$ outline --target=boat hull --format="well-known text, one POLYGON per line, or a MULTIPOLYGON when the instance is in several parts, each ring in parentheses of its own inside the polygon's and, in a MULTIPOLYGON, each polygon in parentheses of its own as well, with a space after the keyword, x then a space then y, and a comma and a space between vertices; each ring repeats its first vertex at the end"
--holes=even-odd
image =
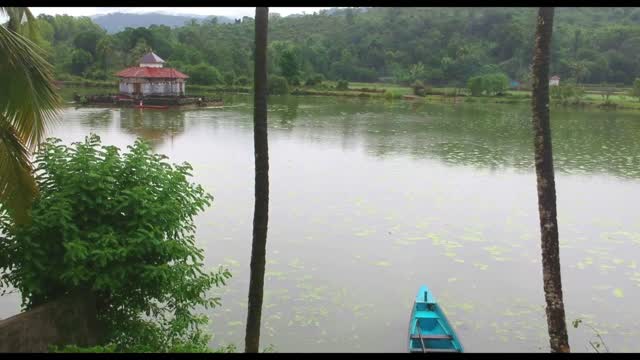
POLYGON ((453 328, 450 324, 444 312, 435 300, 433 295, 426 286, 422 286, 419 291, 414 302, 409 323, 408 340, 408 348, 409 352, 463 352, 463 348, 453 328))

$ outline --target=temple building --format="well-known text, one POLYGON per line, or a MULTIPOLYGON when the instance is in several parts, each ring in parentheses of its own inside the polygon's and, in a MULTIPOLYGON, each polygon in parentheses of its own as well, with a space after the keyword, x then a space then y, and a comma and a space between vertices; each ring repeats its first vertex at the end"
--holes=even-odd
POLYGON ((140 59, 138 67, 132 67, 122 70, 116 74, 120 79, 119 88, 120 94, 133 97, 160 96, 185 96, 185 82, 188 76, 173 68, 164 68, 163 65, 165 61, 153 52, 149 52, 140 59))

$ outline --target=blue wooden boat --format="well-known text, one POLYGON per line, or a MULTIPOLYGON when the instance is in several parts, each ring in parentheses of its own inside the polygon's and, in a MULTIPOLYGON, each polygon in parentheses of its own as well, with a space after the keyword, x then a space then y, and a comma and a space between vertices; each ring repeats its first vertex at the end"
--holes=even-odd
POLYGON ((419 290, 413 306, 409 323, 408 340, 408 346, 409 352, 417 352, 421 353, 434 352, 463 352, 463 347, 441 308, 437 303, 433 295, 427 286, 423 285, 419 290))

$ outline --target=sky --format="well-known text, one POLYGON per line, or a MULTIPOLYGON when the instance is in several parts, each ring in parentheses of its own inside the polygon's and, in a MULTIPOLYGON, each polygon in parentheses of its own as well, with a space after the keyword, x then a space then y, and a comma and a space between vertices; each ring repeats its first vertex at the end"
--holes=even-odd
MULTIPOLYGON (((156 12, 169 14, 210 15, 216 15, 237 18, 244 16, 249 16, 254 17, 255 13, 255 7, 30 7, 31 12, 36 16, 40 14, 54 15, 59 14, 65 14, 73 16, 88 16, 118 12, 127 13, 143 13, 156 12)), ((310 15, 315 11, 319 11, 323 9, 328 9, 331 7, 269 7, 269 13, 278 13, 283 16, 305 12, 310 15)))

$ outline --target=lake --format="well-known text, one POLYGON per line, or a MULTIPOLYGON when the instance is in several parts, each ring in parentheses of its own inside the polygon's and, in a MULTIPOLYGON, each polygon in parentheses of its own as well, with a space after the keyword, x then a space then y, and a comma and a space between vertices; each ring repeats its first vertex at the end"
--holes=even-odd
MULTIPOLYGON (((270 208, 261 348, 271 344, 280 352, 406 352, 407 329, 412 302, 420 285, 427 283, 446 312, 467 352, 540 352, 549 350, 546 324, 530 111, 527 106, 476 104, 420 104, 404 101, 289 96, 269 98, 270 208)), ((632 113, 552 109, 552 121, 563 287, 572 351, 593 351, 587 342, 595 337, 593 331, 583 325, 574 330, 570 322, 579 318, 599 330, 611 352, 640 351, 638 336, 640 285, 640 221, 640 115, 632 113)), ((194 179, 215 197, 212 206, 197 218, 197 240, 205 250, 208 267, 228 266, 234 277, 220 292, 223 306, 210 311, 213 345, 234 343, 243 351, 251 246, 254 190, 252 100, 247 96, 227 97, 225 108, 172 111, 67 107, 49 134, 68 143, 81 140, 93 131, 107 144, 127 147, 139 136, 151 140, 155 151, 167 155, 172 162, 188 161, 194 168, 194 179)), ((20 311, 16 294, 0 298, 0 318, 20 311)))

